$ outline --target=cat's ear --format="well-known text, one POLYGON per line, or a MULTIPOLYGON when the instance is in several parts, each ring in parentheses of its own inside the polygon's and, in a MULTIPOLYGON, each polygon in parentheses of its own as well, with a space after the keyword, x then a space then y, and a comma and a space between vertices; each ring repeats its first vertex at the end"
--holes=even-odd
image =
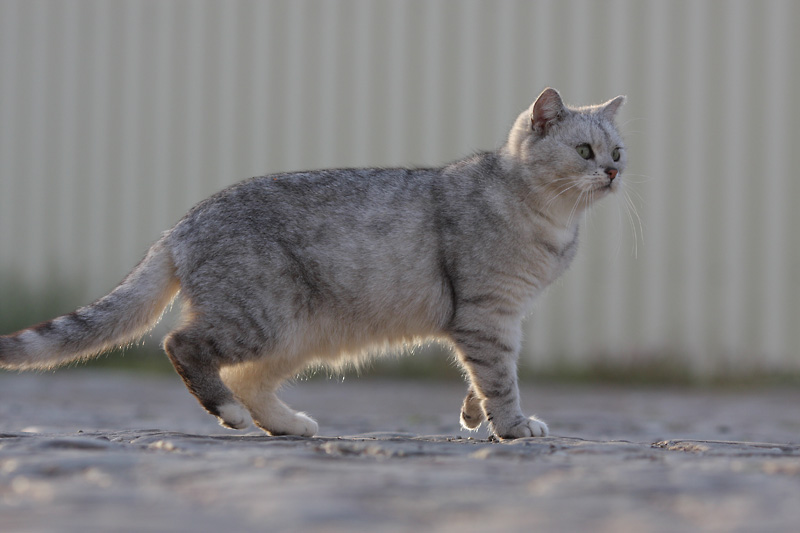
POLYGON ((601 112, 603 116, 609 120, 613 121, 615 117, 618 110, 626 100, 626 97, 621 95, 616 97, 601 105, 601 112))
POLYGON ((540 94, 532 106, 531 117, 531 125, 534 131, 542 133, 546 133, 549 127, 567 114, 567 110, 558 92, 554 89, 548 87, 540 94))

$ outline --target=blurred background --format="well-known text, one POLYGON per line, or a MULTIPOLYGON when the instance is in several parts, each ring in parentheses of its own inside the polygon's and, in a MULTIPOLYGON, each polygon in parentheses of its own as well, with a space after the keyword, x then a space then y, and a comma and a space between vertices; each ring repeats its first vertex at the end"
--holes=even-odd
POLYGON ((793 205, 800 195, 797 161, 800 144, 800 39, 794 26, 800 19, 800 2, 793 0, 436 1, 393 0, 282 1, 0 0, 0 323, 2 334, 67 311, 106 294, 139 260, 148 247, 192 205, 221 188, 245 178, 279 171, 348 166, 440 165, 478 150, 500 147, 515 117, 547 86, 556 87, 568 103, 583 105, 628 95, 618 120, 627 142, 630 164, 623 178, 639 216, 628 209, 623 195, 603 201, 587 218, 579 257, 570 272, 540 300, 527 324, 522 365, 533 374, 560 376, 642 376, 704 380, 800 375, 800 211, 793 205))

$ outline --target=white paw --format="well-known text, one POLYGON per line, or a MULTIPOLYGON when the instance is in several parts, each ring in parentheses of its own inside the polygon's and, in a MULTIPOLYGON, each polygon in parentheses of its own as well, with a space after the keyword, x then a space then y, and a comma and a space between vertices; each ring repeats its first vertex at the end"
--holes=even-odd
POLYGON ((231 429, 244 429, 250 426, 251 420, 250 414, 243 406, 237 403, 227 403, 222 405, 218 408, 220 424, 231 429))
POLYGON ((299 412, 295 414, 292 434, 307 437, 314 436, 318 430, 318 423, 304 413, 299 412))
POLYGON ((256 422, 259 427, 273 436, 292 435, 308 437, 314 436, 318 430, 318 423, 305 414, 300 412, 296 413, 290 413, 289 416, 282 416, 278 419, 274 418, 267 423, 261 422, 256 422))
POLYGON ((522 420, 507 428, 496 428, 497 436, 503 439, 510 439, 530 437, 544 437, 549 434, 549 430, 547 426, 544 422, 539 420, 534 417, 530 417, 522 420))

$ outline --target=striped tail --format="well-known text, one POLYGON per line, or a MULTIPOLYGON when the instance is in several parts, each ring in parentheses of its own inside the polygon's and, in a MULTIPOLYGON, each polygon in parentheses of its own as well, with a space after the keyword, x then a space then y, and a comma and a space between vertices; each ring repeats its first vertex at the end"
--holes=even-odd
POLYGON ((180 288, 169 251, 160 240, 150 249, 145 257, 139 264, 111 293, 91 304, 68 314, 6 336, 0 336, 0 367, 13 370, 48 369, 73 361, 92 357, 112 348, 125 345, 137 340, 155 325, 180 288))

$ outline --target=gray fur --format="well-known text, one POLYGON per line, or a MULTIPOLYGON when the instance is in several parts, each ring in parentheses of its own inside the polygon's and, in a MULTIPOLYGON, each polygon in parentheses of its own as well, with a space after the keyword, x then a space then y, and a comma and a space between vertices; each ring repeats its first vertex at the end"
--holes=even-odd
POLYGON ((180 290, 184 307, 182 324, 164 340, 164 348, 184 382, 203 406, 229 427, 246 428, 251 419, 268 433, 314 435, 318 425, 304 414, 293 412, 274 395, 279 384, 311 364, 339 365, 386 347, 432 339, 451 342, 471 384, 461 414, 463 426, 474 430, 485 420, 496 435, 505 438, 547 435, 545 423, 521 414, 516 375, 522 319, 535 297, 567 268, 576 253, 580 215, 593 201, 618 187, 626 153, 612 119, 623 97, 593 107, 567 108, 556 91, 548 88, 516 121, 506 144, 497 151, 480 153, 437 169, 344 169, 271 175, 243 181, 201 202, 151 248, 147 256, 113 292, 90 306, 38 326, 0 338, 0 365, 6 368, 49 368, 135 340, 157 321, 163 309, 180 290), (594 157, 584 160, 575 147, 590 144, 594 157))

